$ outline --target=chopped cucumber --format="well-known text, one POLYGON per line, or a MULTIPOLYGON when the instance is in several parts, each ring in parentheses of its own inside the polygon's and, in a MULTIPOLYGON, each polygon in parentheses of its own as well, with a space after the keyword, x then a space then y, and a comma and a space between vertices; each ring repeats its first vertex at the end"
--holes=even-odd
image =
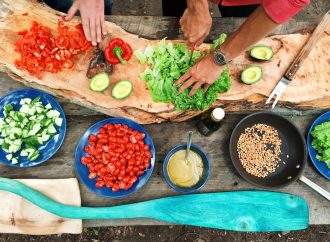
POLYGON ((12 159, 13 155, 12 154, 8 154, 4 157, 6 157, 6 159, 10 161, 12 159))
POLYGON ((47 142, 50 138, 50 135, 46 134, 43 134, 41 137, 41 138, 43 142, 47 142))
POLYGON ((53 126, 52 124, 48 126, 48 133, 51 134, 56 134, 57 132, 54 126, 54 124, 53 126))
POLYGON ((20 156, 26 157, 27 155, 28 157, 28 152, 24 149, 20 152, 20 156))
POLYGON ((47 109, 51 109, 52 107, 50 103, 49 103, 44 107, 47 109))
POLYGON ((58 127, 62 126, 63 119, 61 118, 55 118, 55 122, 54 120, 56 126, 60 126, 58 127))
POLYGON ((32 99, 28 98, 24 98, 23 101, 24 99, 24 103, 29 104, 31 104, 32 99))
POLYGON ((11 161, 12 164, 17 164, 19 161, 17 157, 16 158, 12 158, 11 161))
POLYGON ((19 112, 23 113, 28 114, 30 109, 29 105, 25 104, 24 105, 23 104, 19 110, 19 112))
POLYGON ((40 96, 33 99, 29 98, 24 98, 20 100, 20 106, 18 110, 14 110, 13 104, 8 104, 4 105, 3 110, 4 117, 0 119, 0 146, 7 154, 7 158, 14 164, 19 163, 19 157, 13 157, 13 154, 19 152, 20 156, 26 157, 31 161, 36 160, 40 155, 38 147, 51 139, 51 137, 57 133, 55 126, 62 126, 63 122, 60 112, 52 108, 49 102, 45 107, 40 100, 40 96))

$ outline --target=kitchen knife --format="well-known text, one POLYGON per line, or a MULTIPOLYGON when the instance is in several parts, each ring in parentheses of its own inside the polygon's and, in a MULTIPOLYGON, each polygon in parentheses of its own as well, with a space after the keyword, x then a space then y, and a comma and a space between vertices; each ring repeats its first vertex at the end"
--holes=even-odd
POLYGON ((291 64, 284 75, 280 80, 273 90, 266 102, 266 104, 269 104, 272 99, 275 98, 275 99, 272 105, 272 108, 274 108, 287 86, 292 80, 299 69, 307 58, 309 54, 320 38, 323 33, 330 23, 330 9, 324 16, 321 21, 315 29, 310 37, 307 41, 305 45, 300 51, 291 64))

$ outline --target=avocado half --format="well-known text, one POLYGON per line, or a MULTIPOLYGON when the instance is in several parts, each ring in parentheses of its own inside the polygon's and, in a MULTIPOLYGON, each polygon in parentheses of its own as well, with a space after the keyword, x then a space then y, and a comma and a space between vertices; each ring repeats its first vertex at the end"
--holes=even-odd
POLYGON ((261 79, 263 74, 261 66, 250 66, 242 71, 241 75, 241 79, 245 84, 249 84, 249 85, 253 84, 257 82, 261 79))
POLYGON ((273 55, 273 51, 271 47, 266 45, 258 45, 253 47, 252 47, 249 52, 251 57, 257 60, 266 61, 272 59, 273 55))

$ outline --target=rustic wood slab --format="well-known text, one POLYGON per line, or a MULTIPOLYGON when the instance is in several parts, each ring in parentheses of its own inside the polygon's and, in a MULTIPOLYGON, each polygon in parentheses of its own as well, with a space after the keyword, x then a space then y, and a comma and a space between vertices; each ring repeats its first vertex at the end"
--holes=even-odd
MULTIPOLYGON (((57 21, 61 14, 45 6, 23 0, 16 1, 13 5, 9 0, 2 0, 0 3, 1 15, 0 29, 4 32, 1 39, 2 44, 0 48, 0 69, 17 80, 31 87, 37 87, 82 105, 113 116, 122 116, 130 118, 142 123, 156 123, 168 120, 175 121, 182 121, 198 115, 201 111, 176 111, 172 104, 152 102, 146 83, 140 79, 139 75, 147 66, 139 64, 137 59, 133 57, 127 65, 117 65, 111 76, 113 85, 120 80, 129 79, 133 82, 134 90, 131 96, 124 100, 116 100, 111 97, 109 89, 105 95, 91 91, 88 86, 88 81, 85 75, 87 67, 92 55, 90 52, 77 58, 75 68, 71 70, 65 70, 56 74, 44 73, 42 80, 32 77, 25 71, 16 69, 13 63, 18 56, 13 49, 13 42, 18 39, 17 32, 25 28, 29 28, 33 20, 42 22, 53 30, 57 28, 57 21), (29 16, 22 16, 24 12, 29 12, 29 16)), ((308 33, 286 35, 277 35, 264 39, 259 43, 271 45, 275 53, 273 61, 258 64, 263 66, 264 74, 263 80, 252 86, 246 85, 239 81, 240 72, 248 65, 257 64, 249 59, 246 53, 235 59, 229 67, 233 82, 231 90, 225 94, 219 94, 216 105, 221 104, 227 111, 246 110, 267 108, 264 104, 265 98, 272 90, 295 56, 309 37, 308 33)), ((329 107, 330 95, 330 90, 326 87, 329 83, 330 73, 327 69, 329 65, 328 61, 330 54, 322 51, 330 46, 330 30, 327 29, 294 80, 282 96, 282 105, 290 105, 302 108, 324 108, 329 107)), ((155 44, 155 41, 148 40, 126 32, 115 24, 108 21, 107 25, 111 34, 104 41, 104 45, 110 37, 121 37, 132 45, 133 50, 143 49, 150 44, 155 44)), ((78 23, 80 19, 76 19, 67 24, 72 26, 78 23)), ((200 50, 209 50, 209 45, 203 44, 200 50)), ((149 32, 151 27, 146 27, 149 32)), ((178 30, 178 26, 172 27, 178 30)))
MULTIPOLYGON (((0 176, 14 178, 44 178, 55 179, 76 176, 73 159, 76 146, 80 137, 89 126, 107 117, 87 108, 73 104, 66 99, 58 99, 63 107, 67 116, 68 124, 67 136, 61 149, 53 158, 42 165, 28 170, 14 169, 0 164, 0 176)), ((184 142, 187 130, 194 130, 195 120, 181 123, 170 123, 146 125, 145 127, 153 138, 157 152, 155 170, 150 180, 141 191, 125 199, 109 199, 97 196, 89 191, 84 185, 80 183, 82 199, 82 204, 88 206, 109 206, 136 202, 177 194, 168 187, 164 181, 162 173, 162 161, 168 151, 177 144, 184 142)), ((247 102, 242 106, 249 105, 251 106, 227 115, 220 130, 207 139, 195 132, 194 137, 194 142, 206 151, 211 160, 211 175, 208 182, 201 192, 224 191, 257 189, 243 180, 235 170, 230 160, 228 149, 229 137, 236 123, 254 108, 259 109, 264 109, 263 105, 255 106, 247 102)), ((176 18, 160 17, 143 17, 111 16, 107 19, 122 27, 129 32, 135 33, 150 39, 159 39, 168 36, 172 39, 181 39, 178 29, 178 22, 176 18)), ((310 212, 310 224, 330 224, 330 203, 300 182, 296 182, 280 190, 301 196, 308 201, 310 212)), ((287 108, 277 108, 275 111, 292 118, 299 128, 305 135, 312 122, 322 111, 316 108, 303 110, 294 105, 283 104, 287 108)), ((141 219, 133 219, 131 220, 94 220, 84 221, 84 226, 146 225, 161 225, 166 223, 153 220, 141 219)), ((211 33, 211 39, 215 38, 222 32, 233 32, 245 19, 230 19, 216 18, 211 33)), ((303 19, 299 20, 292 20, 288 23, 277 28, 274 34, 284 34, 293 33, 310 26, 314 27, 319 19, 303 19)), ((318 173, 309 161, 303 175, 330 191, 330 183, 318 173)), ((0 73, 0 95, 24 87, 21 83, 15 82, 5 74, 0 73)), ((264 97, 258 97, 263 101, 264 97)))
MULTIPOLYGON (((0 233, 12 233, 36 235, 40 235, 66 233, 71 233, 78 234, 82 232, 82 220, 76 219, 67 219, 59 217, 43 210, 22 198, 12 193, 0 191, 0 233)), ((58 202, 68 205, 79 206, 81 205, 80 192, 77 179, 73 178, 69 178, 67 179, 17 179, 22 183, 36 190, 58 202)))

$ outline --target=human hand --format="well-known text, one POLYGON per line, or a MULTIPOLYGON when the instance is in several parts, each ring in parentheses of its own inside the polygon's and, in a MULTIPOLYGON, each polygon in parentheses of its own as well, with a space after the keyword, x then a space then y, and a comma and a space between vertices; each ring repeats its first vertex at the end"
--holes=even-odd
POLYGON ((206 0, 188 0, 188 6, 180 20, 180 25, 186 39, 188 40, 189 44, 194 44, 198 46, 203 43, 204 39, 206 38, 210 31, 212 23, 212 19, 208 8, 208 4, 206 0))
POLYGON ((104 0, 92 0, 94 1, 86 0, 75 0, 72 5, 68 12, 68 14, 65 19, 68 20, 72 19, 78 10, 80 11, 82 22, 84 32, 87 40, 93 42, 91 43, 95 46, 102 41, 102 34, 105 35, 107 33, 104 18, 104 0))
POLYGON ((173 84, 176 86, 182 84, 178 91, 180 93, 191 86, 193 86, 188 96, 193 96, 202 85, 205 93, 210 85, 214 83, 218 78, 221 74, 224 66, 220 66, 216 64, 213 60, 213 52, 203 58, 193 66, 179 79, 173 84))

